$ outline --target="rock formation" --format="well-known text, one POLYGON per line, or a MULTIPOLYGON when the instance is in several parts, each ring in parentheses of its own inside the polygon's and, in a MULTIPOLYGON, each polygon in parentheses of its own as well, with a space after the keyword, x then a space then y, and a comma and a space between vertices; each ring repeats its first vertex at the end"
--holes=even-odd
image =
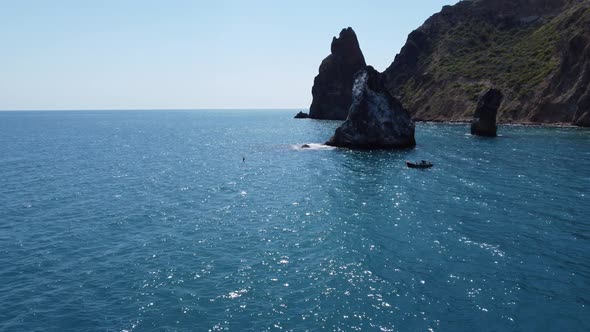
POLYGON ((505 123, 571 123, 590 127, 590 92, 588 88, 590 80, 590 0, 471 0, 444 7, 441 12, 432 16, 420 27, 409 35, 406 43, 391 65, 384 73, 387 87, 391 94, 399 99, 416 120, 469 121, 472 117, 480 94, 492 87, 498 87, 504 93, 504 100, 498 111, 498 121, 505 123))
POLYGON ((483 94, 478 103, 471 126, 471 134, 481 136, 493 137, 497 136, 497 127, 496 123, 497 111, 502 101, 503 97, 502 93, 496 89, 490 89, 484 94, 483 94))
POLYGON ((366 66, 365 60, 359 45, 355 32, 350 27, 341 31, 338 38, 334 37, 331 46, 331 54, 323 60, 319 68, 319 73, 315 78, 312 90, 313 100, 310 109, 309 117, 315 119, 345 120, 352 100, 352 88, 355 73, 366 66))
POLYGON ((302 119, 309 118, 309 115, 308 114, 301 111, 300 112, 296 114, 294 118, 297 119, 302 119))
POLYGON ((393 97, 386 89, 381 74, 369 65, 363 70, 358 72, 355 76, 354 85, 352 89, 352 102, 347 119, 336 131, 334 136, 325 144, 333 146, 360 149, 394 149, 414 147, 416 143, 414 135, 415 126, 409 115, 398 100, 393 97))

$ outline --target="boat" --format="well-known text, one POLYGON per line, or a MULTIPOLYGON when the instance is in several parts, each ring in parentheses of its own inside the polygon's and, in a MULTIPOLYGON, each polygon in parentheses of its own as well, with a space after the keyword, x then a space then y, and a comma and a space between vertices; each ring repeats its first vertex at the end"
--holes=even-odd
POLYGON ((432 167, 433 165, 433 163, 425 161, 426 160, 422 160, 419 162, 414 162, 406 161, 406 163, 407 167, 412 168, 419 168, 423 169, 432 167))

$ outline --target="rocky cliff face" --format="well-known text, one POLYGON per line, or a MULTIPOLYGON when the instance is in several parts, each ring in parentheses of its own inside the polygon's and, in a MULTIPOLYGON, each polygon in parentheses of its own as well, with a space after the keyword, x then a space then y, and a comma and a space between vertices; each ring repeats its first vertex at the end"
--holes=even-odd
POLYGON ((414 147, 416 143, 414 138, 415 126, 409 115, 399 102, 389 93, 385 87, 381 74, 369 65, 363 70, 357 72, 352 90, 352 102, 347 120, 336 130, 335 135, 325 144, 334 146, 358 149, 397 149, 414 147))
POLYGON ((313 100, 310 108, 309 117, 315 119, 320 119, 343 120, 347 118, 349 108, 352 101, 352 89, 355 73, 366 66, 365 60, 359 45, 355 32, 350 27, 341 31, 338 38, 334 37, 331 46, 331 54, 323 60, 319 68, 319 73, 315 78, 312 90, 313 100))
POLYGON ((504 91, 504 101, 498 111, 499 122, 566 123, 590 126, 590 0, 464 0, 453 6, 446 6, 409 35, 407 42, 388 69, 384 73, 388 90, 402 102, 416 120, 470 121, 480 94, 493 86, 504 91))
POLYGON ((562 117, 566 120, 572 119, 573 124, 583 126, 590 126, 590 19, 585 32, 576 33, 568 40, 562 44, 562 49, 560 53, 560 63, 558 67, 551 76, 546 86, 542 92, 541 98, 536 106, 538 110, 534 120, 541 121, 546 118, 550 119, 562 117))

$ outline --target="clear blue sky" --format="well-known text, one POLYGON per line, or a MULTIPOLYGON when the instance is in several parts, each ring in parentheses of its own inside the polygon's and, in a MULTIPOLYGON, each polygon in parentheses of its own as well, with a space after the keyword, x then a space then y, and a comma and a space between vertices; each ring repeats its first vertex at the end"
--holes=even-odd
POLYGON ((457 0, 379 1, 317 0, 283 1, 269 0, 220 0, 214 1, 156 0, 0 0, 0 110, 37 109, 263 108, 308 108, 311 101, 311 87, 321 60, 329 54, 331 38, 348 25, 355 29, 367 62, 382 71, 390 64, 403 45, 408 34, 444 5, 456 3, 457 0))

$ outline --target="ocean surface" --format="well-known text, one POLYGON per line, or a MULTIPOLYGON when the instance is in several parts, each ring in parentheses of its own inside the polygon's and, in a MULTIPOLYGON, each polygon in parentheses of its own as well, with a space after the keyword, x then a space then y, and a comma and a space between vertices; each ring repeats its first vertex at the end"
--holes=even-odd
POLYGON ((467 125, 417 124, 417 149, 405 151, 355 152, 312 144, 312 149, 299 149, 300 144, 326 142, 339 122, 291 119, 297 111, 152 111, 0 112, 0 331, 317 331, 590 331, 590 129, 500 126, 498 139, 471 137, 467 125), (431 160, 435 166, 428 170, 407 169, 404 160, 431 160))

